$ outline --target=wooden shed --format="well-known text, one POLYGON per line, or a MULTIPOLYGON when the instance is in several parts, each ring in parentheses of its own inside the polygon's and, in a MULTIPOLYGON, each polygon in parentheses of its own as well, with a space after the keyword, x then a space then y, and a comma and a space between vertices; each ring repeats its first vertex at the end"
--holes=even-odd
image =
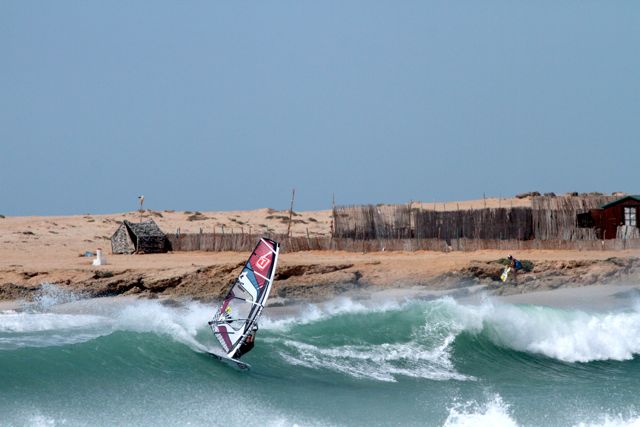
POLYGON ((604 205, 597 209, 593 209, 586 213, 579 214, 577 219, 579 227, 584 227, 595 228, 599 239, 611 239, 620 238, 621 231, 624 236, 634 236, 638 234, 638 216, 640 209, 640 195, 629 195, 613 201, 604 205))
POLYGON ((125 220, 111 237, 112 249, 112 254, 155 253, 166 252, 168 246, 166 236, 152 219, 139 223, 133 223, 125 220))

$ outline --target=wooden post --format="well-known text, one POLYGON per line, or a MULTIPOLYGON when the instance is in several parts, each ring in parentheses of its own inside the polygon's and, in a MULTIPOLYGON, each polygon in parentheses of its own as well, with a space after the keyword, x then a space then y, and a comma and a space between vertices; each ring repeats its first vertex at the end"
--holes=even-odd
POLYGON ((291 225, 293 210, 295 195, 295 187, 292 191, 292 196, 290 208, 289 213, 289 218, 287 232, 287 237, 291 236, 290 235, 291 225))
POLYGON ((142 195, 138 197, 140 203, 139 216, 140 214, 139 221, 141 224, 142 220, 143 210, 144 196, 142 195))
POLYGON ((332 243, 334 237, 335 229, 336 208, 335 203, 335 193, 332 193, 332 210, 330 227, 331 241, 332 243))

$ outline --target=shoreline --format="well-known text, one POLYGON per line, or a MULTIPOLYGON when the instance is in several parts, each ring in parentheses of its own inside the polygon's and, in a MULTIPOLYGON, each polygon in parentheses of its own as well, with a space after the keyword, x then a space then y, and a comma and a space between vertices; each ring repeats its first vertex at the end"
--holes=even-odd
MULTIPOLYGON (((358 291, 374 291, 417 289, 421 291, 454 291, 482 285, 489 294, 497 296, 517 295, 556 289, 609 284, 640 283, 640 260, 634 252, 524 251, 516 256, 533 264, 532 272, 519 273, 517 283, 511 280, 504 283, 498 279, 504 267, 498 260, 506 255, 502 251, 487 250, 474 252, 382 252, 366 254, 330 251, 299 252, 282 254, 271 295, 273 303, 284 305, 291 301, 317 301, 358 291)), ((130 255, 108 256, 109 265, 91 267, 91 258, 59 258, 60 263, 67 261, 72 264, 68 269, 58 265, 0 266, 0 301, 29 300, 36 296, 44 283, 55 284, 61 289, 92 297, 135 296, 149 298, 189 298, 201 301, 211 301, 222 297, 236 278, 245 261, 247 253, 232 253, 190 252, 153 255, 130 255)))
MULTIPOLYGON (((293 315, 299 315, 308 304, 318 305, 325 308, 334 306, 336 302, 345 299, 366 306, 378 306, 393 302, 410 301, 430 301, 449 297, 462 304, 478 305, 488 301, 498 304, 529 305, 563 309, 576 309, 590 312, 640 308, 640 283, 613 283, 605 285, 594 284, 577 287, 566 287, 518 294, 502 295, 494 293, 485 285, 472 285, 454 289, 430 289, 417 287, 407 288, 368 289, 353 290, 339 295, 328 296, 322 299, 285 301, 275 298, 270 300, 266 307, 271 318, 276 320, 293 315)), ((129 296, 94 297, 57 301, 53 300, 47 307, 73 307, 77 303, 84 304, 98 302, 112 304, 118 304, 149 299, 142 296, 129 295, 129 296)), ((4 312, 20 312, 33 308, 35 303, 22 299, 0 301, 0 314, 4 312)), ((154 299, 162 304, 179 307, 195 301, 191 298, 163 296, 154 299)), ((220 303, 216 300, 211 302, 220 303)))
MULTIPOLYGON (((112 296, 140 296, 150 298, 191 298, 204 301, 221 298, 236 278, 249 252, 176 252, 142 255, 112 255, 108 249, 102 250, 109 264, 98 267, 91 266, 93 258, 81 256, 86 252, 110 247, 109 237, 124 219, 139 220, 138 211, 120 214, 55 217, 7 217, 0 221, 0 301, 32 298, 44 283, 56 284, 63 289, 93 297, 112 296)), ((514 257, 533 263, 532 272, 519 275, 517 285, 510 282, 505 285, 498 279, 504 266, 497 261, 507 256, 507 250, 451 251, 447 252, 417 251, 348 252, 331 250, 281 253, 271 298, 278 302, 322 300, 354 291, 368 291, 415 288, 434 291, 453 290, 478 285, 485 286, 488 292, 495 295, 514 295, 560 288, 613 283, 640 283, 640 250, 535 250, 513 251, 514 257)), ((282 211, 262 209, 253 211, 198 213, 202 220, 191 220, 193 212, 145 211, 146 216, 154 218, 166 233, 177 228, 185 232, 204 227, 261 228, 283 232, 287 225, 282 211)), ((331 211, 296 212, 297 223, 292 226, 292 235, 328 235, 330 228, 331 211)))

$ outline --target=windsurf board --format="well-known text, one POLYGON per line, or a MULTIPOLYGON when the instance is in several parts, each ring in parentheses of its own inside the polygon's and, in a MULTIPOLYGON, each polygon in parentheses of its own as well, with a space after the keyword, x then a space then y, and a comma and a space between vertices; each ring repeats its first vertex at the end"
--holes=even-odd
POLYGON ((249 364, 236 359, 234 359, 223 354, 212 352, 211 351, 207 353, 214 358, 236 369, 240 370, 244 370, 248 371, 252 367, 249 364))
POLYGON ((506 282, 507 279, 511 270, 511 267, 506 267, 500 277, 503 282, 506 282))

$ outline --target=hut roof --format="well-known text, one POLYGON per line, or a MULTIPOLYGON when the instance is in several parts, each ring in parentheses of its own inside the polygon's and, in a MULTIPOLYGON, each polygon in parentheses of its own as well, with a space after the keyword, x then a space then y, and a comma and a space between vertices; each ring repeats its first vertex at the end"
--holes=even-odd
POLYGON ((623 197, 601 206, 602 210, 615 205, 621 202, 631 199, 640 202, 640 195, 630 195, 623 197))
POLYGON ((130 229, 132 233, 138 237, 150 236, 157 237, 164 237, 165 235, 154 221, 150 219, 144 222, 138 223, 133 223, 126 220, 124 222, 126 226, 130 229))

